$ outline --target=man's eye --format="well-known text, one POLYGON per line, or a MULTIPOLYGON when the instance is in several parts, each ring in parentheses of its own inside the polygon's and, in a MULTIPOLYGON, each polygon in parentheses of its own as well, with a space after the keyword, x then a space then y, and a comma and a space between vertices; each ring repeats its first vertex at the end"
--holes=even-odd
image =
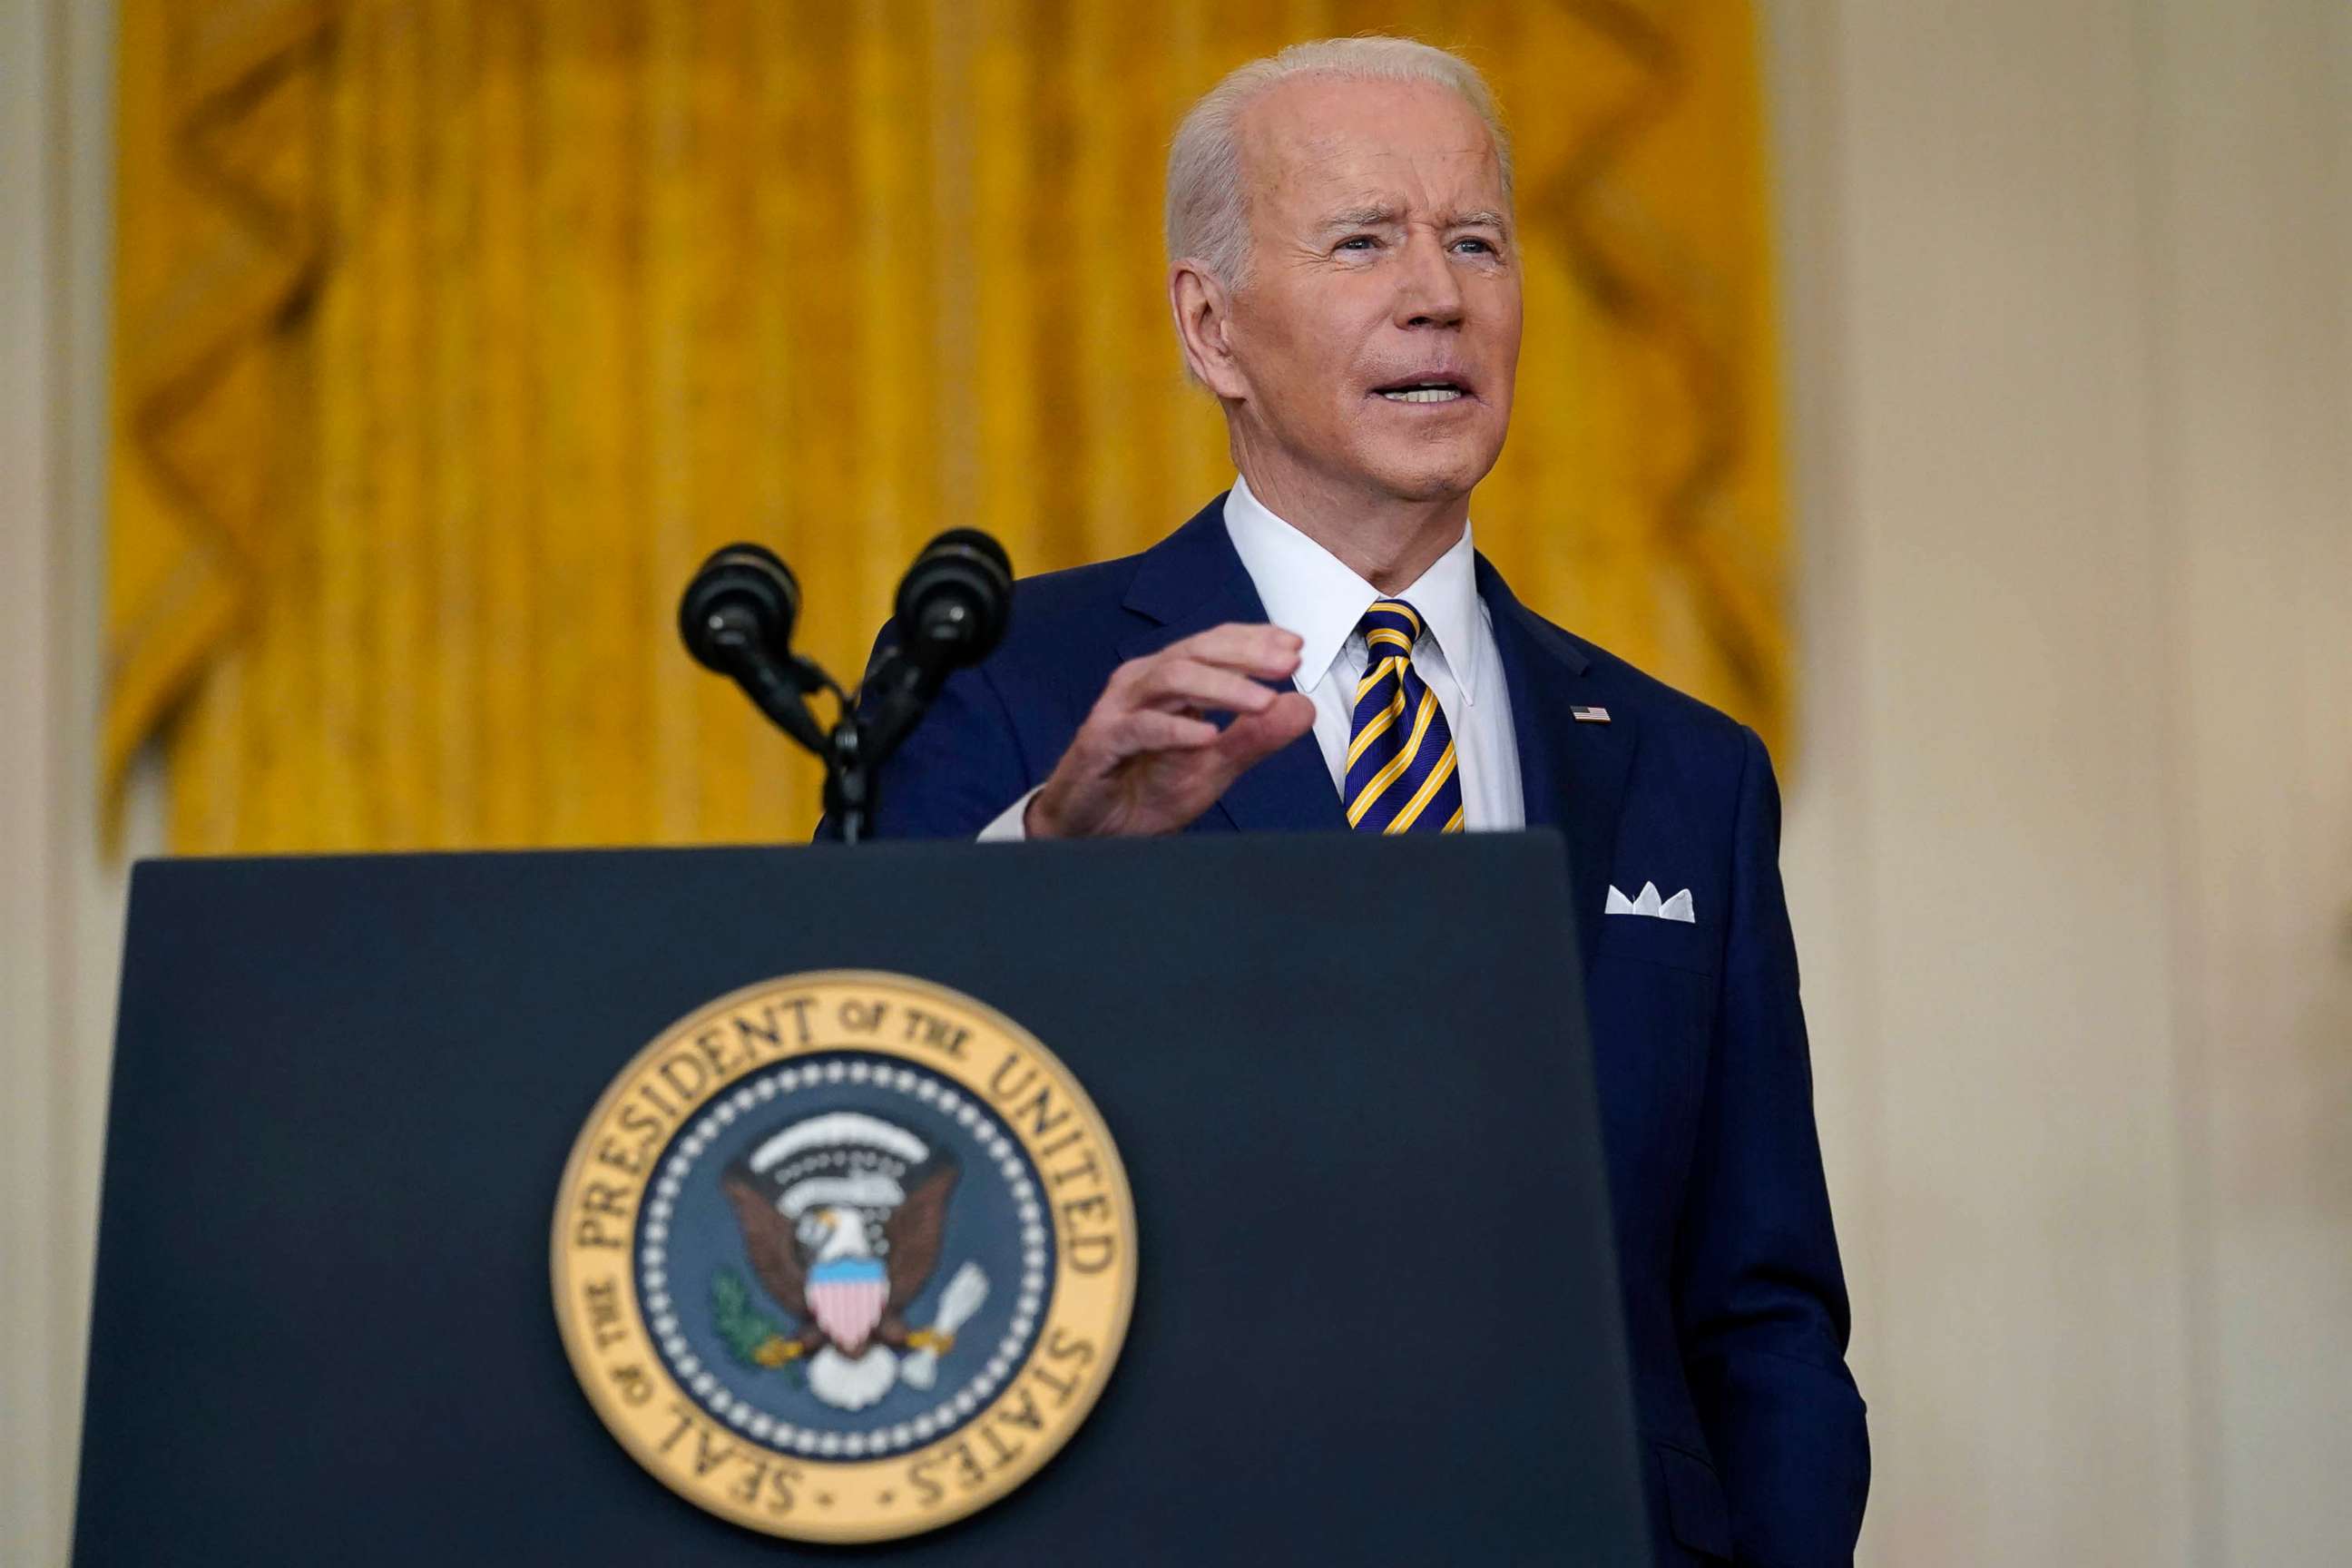
POLYGON ((1360 235, 1342 240, 1337 248, 1342 250, 1360 247, 1369 249, 1378 243, 1372 237, 1360 235))
POLYGON ((1483 238, 1466 237, 1456 242, 1457 246, 1473 246, 1478 247, 1479 251, 1487 254, 1496 254, 1494 246, 1483 238))

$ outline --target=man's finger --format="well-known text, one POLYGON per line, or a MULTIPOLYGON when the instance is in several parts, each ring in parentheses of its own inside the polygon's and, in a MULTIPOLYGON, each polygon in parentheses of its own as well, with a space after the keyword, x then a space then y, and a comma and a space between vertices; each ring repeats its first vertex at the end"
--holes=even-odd
POLYGON ((1281 679, 1296 671, 1302 642, 1297 635, 1276 626, 1265 624, 1226 623, 1178 641, 1161 651, 1237 670, 1264 679, 1281 679))
POLYGON ((1312 730, 1316 710, 1313 701, 1302 693, 1292 691, 1279 694, 1274 701, 1259 712, 1237 716, 1223 731, 1216 742, 1222 757, 1231 766, 1233 777, 1312 730))
POLYGON ((1173 658, 1163 652, 1138 675, 1128 696, 1139 705, 1159 706, 1170 704, 1248 714, 1262 711, 1278 694, 1248 676, 1188 657, 1173 658))
POLYGON ((1152 751, 1195 750, 1216 743, 1222 735, 1216 725, 1205 720, 1150 709, 1139 709, 1123 715, 1114 726, 1113 746, 1121 758, 1152 751))

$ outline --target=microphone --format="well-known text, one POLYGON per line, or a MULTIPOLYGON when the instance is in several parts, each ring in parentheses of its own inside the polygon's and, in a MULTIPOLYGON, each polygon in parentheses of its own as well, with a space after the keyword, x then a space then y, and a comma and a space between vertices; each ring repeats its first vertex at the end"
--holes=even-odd
POLYGON ((901 582, 896 603, 897 638, 882 649, 854 700, 790 642, 800 607, 800 589, 790 569, 771 551, 748 542, 727 545, 708 557, 682 595, 678 613, 681 639, 698 664, 734 679, 765 716, 826 763, 825 809, 844 843, 862 841, 873 816, 875 773, 912 731, 950 672, 982 661, 1003 639, 1011 614, 1012 574, 1009 558, 998 542, 975 529, 952 529, 937 536, 921 551, 901 582), (818 725, 804 700, 820 689, 829 689, 840 707, 830 734, 818 725))
POLYGON ((961 528, 943 531, 924 547, 902 580, 895 605, 903 654, 932 685, 952 670, 981 662, 1001 640, 1009 620, 1013 580, 1009 557, 997 540, 976 529, 961 528))
POLYGON ((804 697, 825 683, 822 672, 788 646, 801 603, 798 584, 787 565, 772 552, 757 544, 740 542, 715 551, 689 582, 679 605, 679 630, 689 654, 707 668, 735 679, 762 713, 803 744, 822 756, 827 750, 827 740, 805 705, 804 697))
POLYGON ((950 673, 984 659, 1002 638, 1011 616, 1012 576, 1009 557, 995 539, 975 529, 952 529, 937 536, 921 551, 901 582, 896 603, 897 642, 884 650, 862 683, 857 704, 858 741, 869 766, 879 765, 910 732, 950 673))

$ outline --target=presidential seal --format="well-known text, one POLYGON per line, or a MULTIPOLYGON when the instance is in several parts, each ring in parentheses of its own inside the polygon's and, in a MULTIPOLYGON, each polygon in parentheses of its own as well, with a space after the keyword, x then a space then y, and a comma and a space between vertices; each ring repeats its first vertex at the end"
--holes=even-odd
POLYGON ((551 1265, 555 1312, 573 1369, 597 1415, 636 1461, 691 1502, 747 1527, 806 1542, 848 1542, 905 1537, 971 1514, 1021 1485, 1071 1437, 1108 1378, 1128 1325, 1137 1269, 1132 1201, 1116 1149, 1094 1106, 1060 1062, 1022 1027, 969 997, 902 975, 842 970, 778 979, 719 999, 664 1032, 628 1064, 591 1112, 564 1171, 553 1222, 551 1265))

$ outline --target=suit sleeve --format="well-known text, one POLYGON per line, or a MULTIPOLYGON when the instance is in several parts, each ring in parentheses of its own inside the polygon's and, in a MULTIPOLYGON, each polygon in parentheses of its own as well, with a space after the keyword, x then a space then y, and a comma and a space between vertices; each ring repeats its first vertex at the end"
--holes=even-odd
MULTIPOLYGON (((1031 777, 1011 715, 984 664, 951 674, 919 722, 878 772, 871 833, 874 837, 974 837, 1039 779, 1031 777)), ((894 625, 885 624, 867 668, 896 637, 894 625)), ((822 841, 838 839, 838 827, 829 816, 819 823, 815 837, 822 841)))
POLYGON ((1868 1487, 1869 1454, 1863 1403, 1844 1361, 1850 1314, 1821 1160, 1795 948, 1779 868, 1780 797, 1765 746, 1743 728, 1724 982, 1677 1256, 1678 1308, 1685 1370, 1730 1503, 1739 1563, 1778 1567, 1851 1563, 1868 1487))

